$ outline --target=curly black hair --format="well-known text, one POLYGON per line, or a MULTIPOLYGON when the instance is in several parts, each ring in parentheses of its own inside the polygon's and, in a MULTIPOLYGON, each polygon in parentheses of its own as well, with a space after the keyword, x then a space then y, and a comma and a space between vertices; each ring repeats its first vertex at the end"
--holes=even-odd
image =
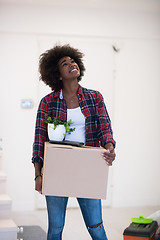
POLYGON ((52 90, 57 91, 58 91, 63 88, 63 84, 61 80, 60 79, 60 74, 58 64, 59 60, 64 57, 67 56, 71 57, 78 65, 80 69, 80 75, 78 78, 78 82, 79 82, 84 74, 85 69, 84 65, 82 61, 84 54, 77 49, 72 47, 68 44, 62 46, 58 45, 57 45, 40 55, 39 66, 40 78, 45 84, 50 86, 52 90))

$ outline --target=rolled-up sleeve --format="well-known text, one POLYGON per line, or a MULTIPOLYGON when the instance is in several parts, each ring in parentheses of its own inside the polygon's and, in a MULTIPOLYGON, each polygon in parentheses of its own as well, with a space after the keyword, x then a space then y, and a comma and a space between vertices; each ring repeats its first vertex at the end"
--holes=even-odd
POLYGON ((43 162, 44 152, 44 142, 48 140, 47 129, 47 125, 44 120, 45 120, 45 114, 47 114, 47 104, 45 100, 45 98, 43 98, 40 103, 39 106, 37 113, 36 123, 35 130, 35 134, 33 146, 32 162, 40 162, 42 160, 43 162))

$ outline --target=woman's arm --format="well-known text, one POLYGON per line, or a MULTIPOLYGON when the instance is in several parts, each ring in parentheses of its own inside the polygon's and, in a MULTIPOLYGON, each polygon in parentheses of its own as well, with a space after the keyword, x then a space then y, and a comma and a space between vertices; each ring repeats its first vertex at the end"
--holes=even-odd
POLYGON ((101 142, 101 145, 107 150, 105 151, 104 151, 102 155, 105 160, 107 164, 107 165, 111 166, 113 161, 115 160, 116 155, 114 150, 115 146, 115 142, 113 138, 113 131, 112 131, 110 118, 107 111, 102 95, 99 92, 97 108, 98 112, 98 135, 101 142))
POLYGON ((42 170, 43 164, 44 146, 44 142, 47 141, 47 127, 45 121, 44 123, 45 115, 46 113, 47 115, 47 104, 45 100, 45 98, 43 98, 40 103, 37 113, 36 123, 35 130, 35 135, 33 147, 33 154, 32 161, 34 165, 35 169, 35 190, 39 192, 40 193, 42 193, 42 170))

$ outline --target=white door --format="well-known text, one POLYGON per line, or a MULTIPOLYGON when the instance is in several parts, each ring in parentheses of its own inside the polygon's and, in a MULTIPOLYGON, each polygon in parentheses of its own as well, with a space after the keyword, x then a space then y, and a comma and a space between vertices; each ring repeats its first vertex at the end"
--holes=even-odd
MULTIPOLYGON (((84 87, 100 91, 103 95, 110 117, 113 123, 113 108, 114 98, 113 100, 114 94, 113 95, 114 87, 114 55, 111 42, 104 39, 82 38, 72 37, 58 36, 56 37, 39 37, 38 39, 39 51, 39 55, 51 48, 57 43, 60 44, 64 44, 68 43, 72 46, 79 49, 85 54, 84 59, 84 64, 86 68, 86 71, 83 78, 80 83, 84 87)), ((111 206, 113 186, 112 181, 113 171, 110 167, 107 195, 107 200, 103 200, 103 205, 107 206, 111 206)), ((39 88, 38 101, 47 94, 51 92, 50 88, 41 81, 39 83, 39 88)), ((45 208, 45 202, 44 197, 36 194, 36 202, 37 208, 45 208)), ((77 207, 77 200, 73 198, 69 199, 68 207, 77 207)))

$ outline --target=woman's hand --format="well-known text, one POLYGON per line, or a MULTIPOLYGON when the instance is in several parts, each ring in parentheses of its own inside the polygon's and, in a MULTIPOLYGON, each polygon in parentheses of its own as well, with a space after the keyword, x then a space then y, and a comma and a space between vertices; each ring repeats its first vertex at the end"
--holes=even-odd
POLYGON ((36 178, 35 183, 35 190, 39 192, 41 195, 42 193, 42 176, 40 175, 36 178))
POLYGON ((41 171, 42 173, 42 168, 43 164, 42 161, 40 162, 36 162, 34 163, 35 169, 35 176, 37 176, 35 179, 35 190, 39 192, 41 195, 42 193, 42 176, 41 171))
POLYGON ((112 166, 112 162, 114 161, 116 156, 113 145, 111 144, 113 143, 107 143, 105 146, 106 151, 103 152, 102 155, 108 166, 112 166))

